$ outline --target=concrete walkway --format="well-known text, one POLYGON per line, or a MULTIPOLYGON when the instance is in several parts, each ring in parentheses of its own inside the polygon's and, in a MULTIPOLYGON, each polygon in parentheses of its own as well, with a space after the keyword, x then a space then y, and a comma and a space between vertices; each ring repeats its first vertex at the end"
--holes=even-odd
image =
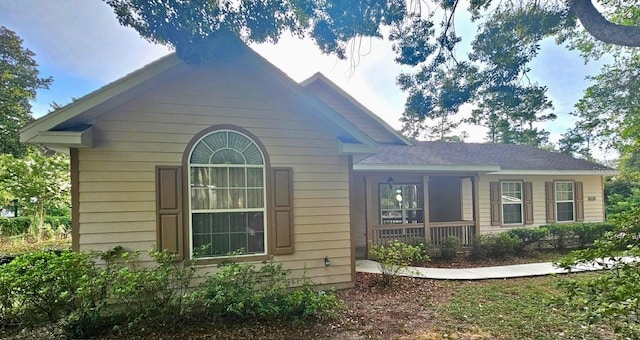
MULTIPOLYGON (((439 268, 409 267, 405 270, 401 271, 399 275, 413 277, 429 279, 452 280, 472 280, 499 279, 523 277, 540 276, 554 274, 566 274, 568 271, 555 266, 550 261, 545 263, 536 263, 513 265, 486 267, 456 269, 448 268, 439 268)), ((356 271, 368 273, 381 273, 377 262, 369 260, 356 260, 356 271)), ((571 269, 571 272, 593 271, 604 269, 599 265, 594 263, 589 265, 580 265, 571 269)), ((633 260, 625 258, 625 262, 633 260)))

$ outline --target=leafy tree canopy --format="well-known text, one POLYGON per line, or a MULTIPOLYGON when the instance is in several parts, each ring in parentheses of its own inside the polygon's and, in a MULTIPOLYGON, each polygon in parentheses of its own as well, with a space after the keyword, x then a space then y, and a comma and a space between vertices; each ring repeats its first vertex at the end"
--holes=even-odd
POLYGON ((7 153, 18 157, 26 153, 26 148, 19 141, 19 130, 32 119, 30 100, 35 99, 37 90, 49 88, 52 78, 40 78, 37 64, 34 59, 35 54, 28 49, 22 47, 22 40, 12 31, 0 25, 0 137, 0 153, 7 153))
POLYGON ((546 142, 548 133, 538 128, 537 123, 555 119, 550 100, 546 97, 546 87, 527 80, 528 64, 538 53, 540 40, 553 36, 589 54, 607 50, 602 41, 620 46, 640 46, 640 29, 629 13, 638 16, 639 1, 602 0, 597 3, 605 9, 600 12, 590 0, 518 1, 471 0, 464 3, 457 0, 436 0, 431 4, 416 0, 321 1, 317 0, 255 0, 251 1, 211 0, 184 1, 178 0, 103 0, 112 7, 121 23, 134 28, 147 40, 172 46, 183 59, 196 63, 201 62, 209 52, 206 41, 220 31, 228 31, 248 42, 276 42, 285 31, 312 39, 324 53, 331 53, 346 59, 354 41, 362 37, 387 38, 393 42, 398 63, 415 66, 415 73, 399 75, 398 83, 409 95, 402 118, 405 134, 414 137, 425 136, 438 139, 456 139, 449 135, 460 122, 452 117, 463 104, 473 104, 476 108, 466 122, 486 126, 489 131, 487 137, 489 141, 540 145, 546 142), (456 34, 454 16, 465 8, 480 27, 472 45, 472 52, 461 61, 452 52, 462 39, 456 34))

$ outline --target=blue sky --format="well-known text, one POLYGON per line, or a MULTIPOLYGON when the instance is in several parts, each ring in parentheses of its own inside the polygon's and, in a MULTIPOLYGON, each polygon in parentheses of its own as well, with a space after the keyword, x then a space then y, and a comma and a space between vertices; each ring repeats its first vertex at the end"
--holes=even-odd
MULTIPOLYGON (((0 0, 0 24, 16 32, 24 41, 23 45, 35 52, 42 76, 52 76, 54 81, 50 89, 40 91, 33 105, 34 116, 39 117, 48 112, 51 101, 66 105, 73 97, 80 97, 129 73, 170 52, 167 48, 149 43, 140 37, 133 29, 122 27, 117 21, 110 7, 99 0, 0 0)), ((381 40, 363 39, 359 54, 346 61, 342 61, 333 56, 322 55, 311 42, 286 36, 276 45, 259 45, 251 47, 297 81, 302 81, 316 72, 323 73, 395 128, 400 128, 399 119, 403 110, 405 95, 396 87, 395 78, 403 70, 410 70, 393 63, 394 56, 389 43, 381 40)), ((569 51, 550 40, 544 42, 540 55, 533 63, 531 79, 549 87, 548 94, 554 104, 556 113, 559 117, 556 121, 544 124, 554 141, 573 124, 573 118, 568 115, 588 84, 584 76, 597 72, 598 65, 585 65, 577 53, 569 51)), ((456 27, 468 43, 473 37, 474 28, 466 24, 467 18, 460 16, 456 27)), ((470 135, 468 142, 481 142, 484 137, 484 129, 477 127, 463 127, 470 135)))

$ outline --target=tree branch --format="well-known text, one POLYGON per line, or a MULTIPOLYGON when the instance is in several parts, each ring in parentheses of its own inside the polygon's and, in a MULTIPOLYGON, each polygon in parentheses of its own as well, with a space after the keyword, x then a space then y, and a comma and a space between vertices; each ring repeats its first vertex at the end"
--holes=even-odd
POLYGON ((570 12, 576 16, 584 27, 594 38, 603 42, 617 45, 633 47, 640 47, 640 27, 636 26, 625 26, 616 24, 609 21, 596 9, 591 0, 570 0, 570 12))

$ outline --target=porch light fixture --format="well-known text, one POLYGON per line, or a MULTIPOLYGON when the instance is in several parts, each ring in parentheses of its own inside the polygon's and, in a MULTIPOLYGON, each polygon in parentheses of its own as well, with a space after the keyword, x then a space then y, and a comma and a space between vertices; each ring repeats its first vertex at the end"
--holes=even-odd
POLYGON ((326 268, 327 267, 331 265, 331 262, 329 258, 327 257, 329 256, 325 256, 324 260, 324 264, 326 268))
POLYGON ((388 176, 387 183, 390 187, 392 187, 394 183, 394 179, 390 176, 389 178, 388 176))

